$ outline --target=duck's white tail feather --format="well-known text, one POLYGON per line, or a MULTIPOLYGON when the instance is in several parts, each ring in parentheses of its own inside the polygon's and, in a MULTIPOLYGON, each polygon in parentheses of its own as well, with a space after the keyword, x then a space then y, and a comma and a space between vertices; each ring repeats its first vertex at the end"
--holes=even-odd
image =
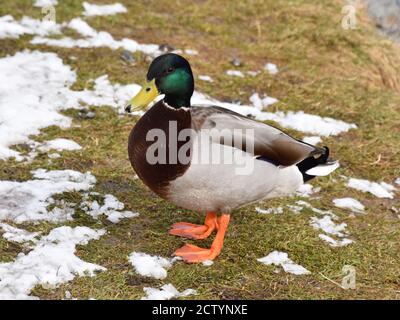
POLYGON ((340 166, 339 161, 332 161, 334 162, 329 162, 322 164, 320 164, 306 171, 306 175, 307 174, 311 176, 326 176, 333 172, 335 170, 340 166))

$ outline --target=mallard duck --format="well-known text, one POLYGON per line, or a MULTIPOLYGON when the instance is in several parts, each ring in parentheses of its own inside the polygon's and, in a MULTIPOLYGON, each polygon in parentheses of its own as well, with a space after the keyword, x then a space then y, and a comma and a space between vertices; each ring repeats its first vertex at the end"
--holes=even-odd
POLYGON ((207 238, 213 231, 217 232, 210 248, 202 248, 191 244, 187 244, 175 251, 173 255, 181 257, 185 261, 191 263, 213 260, 220 254, 232 211, 236 209, 261 200, 289 195, 296 191, 302 184, 318 175, 327 175, 338 167, 338 162, 329 158, 329 149, 325 147, 321 148, 298 140, 272 126, 259 122, 218 106, 191 106, 191 98, 194 91, 194 78, 189 62, 180 55, 169 53, 157 57, 152 61, 147 74, 147 80, 140 91, 126 106, 126 112, 142 110, 153 104, 138 121, 130 133, 128 147, 129 159, 138 176, 153 192, 170 202, 185 209, 206 213, 204 225, 182 222, 174 223, 169 233, 173 235, 198 240, 207 238), (219 161, 198 161, 218 153, 221 155, 219 161), (165 96, 156 103, 153 102, 161 95, 165 96))

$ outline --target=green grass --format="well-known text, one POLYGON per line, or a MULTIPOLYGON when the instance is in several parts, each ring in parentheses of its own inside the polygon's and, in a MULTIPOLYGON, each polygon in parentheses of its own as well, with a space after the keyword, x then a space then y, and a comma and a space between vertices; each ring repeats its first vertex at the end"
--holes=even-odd
MULTIPOLYGON (((330 146, 334 157, 340 160, 342 167, 329 177, 317 179, 313 184, 323 189, 311 203, 317 208, 333 210, 346 224, 355 243, 343 248, 332 248, 318 238, 318 232, 308 224, 313 212, 305 210, 300 214, 258 215, 252 206, 234 212, 222 254, 211 267, 176 263, 164 281, 137 276, 126 258, 134 250, 168 257, 185 241, 167 234, 170 224, 182 220, 200 223, 204 214, 183 210, 157 197, 138 180, 133 179, 133 173, 127 157, 127 137, 135 122, 133 117, 121 117, 108 107, 94 108, 97 116, 91 120, 81 120, 76 109, 64 112, 79 126, 65 130, 55 127, 45 128, 34 140, 41 141, 61 137, 72 139, 85 147, 80 151, 64 152, 62 157, 49 163, 47 155, 40 155, 31 163, 19 163, 12 160, 0 162, 0 179, 21 181, 31 178, 30 171, 37 168, 90 171, 97 177, 96 191, 113 194, 125 204, 127 209, 140 212, 140 217, 122 220, 117 226, 104 220, 94 220, 78 210, 70 226, 84 225, 95 228, 107 228, 108 234, 79 248, 77 254, 85 260, 105 266, 108 270, 93 277, 80 277, 55 289, 36 288, 32 293, 44 299, 60 299, 68 289, 75 298, 118 299, 137 299, 143 296, 143 287, 172 283, 179 289, 194 288, 200 293, 191 299, 365 299, 400 298, 400 273, 399 262, 400 220, 389 208, 398 205, 399 198, 392 200, 380 199, 345 187, 341 175, 391 182, 400 175, 400 127, 398 119, 400 108, 400 50, 398 45, 378 36, 362 9, 358 11, 359 24, 356 30, 345 31, 340 27, 342 1, 271 0, 259 1, 172 1, 122 1, 130 11, 126 14, 86 19, 95 29, 109 31, 115 38, 130 37, 142 43, 167 43, 176 48, 191 48, 201 52, 198 56, 188 57, 196 74, 207 74, 214 78, 214 84, 196 81, 196 88, 221 100, 238 100, 245 104, 253 92, 266 93, 281 100, 271 110, 299 110, 356 123, 359 129, 323 140, 330 146), (274 250, 286 251, 291 259, 309 269, 313 274, 305 276, 294 276, 283 272, 275 273, 275 268, 263 265, 256 260, 274 250), (277 63, 281 70, 275 77, 264 72, 255 77, 237 78, 226 76, 225 71, 233 68, 228 61, 237 56, 245 63, 239 70, 260 70, 267 61, 277 63), (367 205, 367 215, 353 217, 347 212, 333 207, 332 198, 353 196, 367 205), (341 283, 342 267, 347 264, 355 266, 357 274, 357 290, 344 290, 325 278, 341 283)), ((125 84, 144 80, 149 62, 143 54, 135 53, 136 63, 133 67, 120 60, 121 50, 113 51, 105 48, 89 49, 68 49, 29 45, 29 36, 18 39, 0 40, 0 57, 11 55, 25 48, 55 52, 79 74, 74 90, 90 88, 89 80, 107 73, 111 81, 125 84)), ((40 9, 32 7, 31 1, 4 0, 0 9, 0 15, 12 14, 17 18, 26 15, 40 18, 40 9)), ((60 2, 56 9, 58 22, 71 20, 82 12, 81 1, 60 2)), ((0 238, 0 262, 12 261, 23 248, 0 238)), ((292 198, 267 201, 259 206, 268 207, 294 203, 292 198)), ((47 232, 58 225, 42 223, 37 226, 26 224, 26 228, 47 232)), ((79 194, 70 193, 59 196, 65 199, 79 199, 79 194)), ((207 247, 211 240, 195 242, 207 247)), ((302 133, 288 130, 295 136, 301 139, 302 133)))

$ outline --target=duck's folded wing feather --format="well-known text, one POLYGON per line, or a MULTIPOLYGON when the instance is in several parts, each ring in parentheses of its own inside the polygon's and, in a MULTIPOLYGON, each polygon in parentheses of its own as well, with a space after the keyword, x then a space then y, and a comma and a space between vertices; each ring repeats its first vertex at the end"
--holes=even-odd
POLYGON ((282 131, 272 126, 253 120, 227 109, 215 106, 206 107, 192 106, 191 110, 192 122, 193 127, 198 131, 208 129, 214 142, 226 145, 228 144, 235 147, 251 153, 255 156, 263 157, 277 165, 284 166, 294 165, 311 156, 325 154, 325 149, 317 147, 311 145, 295 139, 282 131))

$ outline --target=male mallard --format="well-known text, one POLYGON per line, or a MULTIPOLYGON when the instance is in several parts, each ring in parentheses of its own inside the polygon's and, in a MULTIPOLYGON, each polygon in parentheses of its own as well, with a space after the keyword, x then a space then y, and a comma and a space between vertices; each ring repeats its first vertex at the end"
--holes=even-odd
POLYGON ((182 257, 185 262, 199 262, 216 258, 220 254, 232 210, 263 199, 288 195, 294 192, 306 181, 317 175, 326 175, 338 167, 338 163, 329 158, 329 151, 327 147, 321 148, 299 141, 278 129, 269 125, 255 121, 232 111, 216 106, 192 106, 190 102, 194 89, 194 81, 191 67, 187 60, 176 54, 168 53, 155 58, 151 64, 147 74, 147 82, 126 107, 126 111, 145 109, 157 96, 164 94, 164 98, 153 105, 139 120, 130 133, 128 150, 130 162, 139 177, 150 189, 163 198, 183 208, 207 213, 204 225, 181 222, 175 223, 169 233, 173 235, 194 239, 206 239, 214 230, 218 232, 209 250, 188 244, 175 251, 174 255, 182 257), (221 161, 197 161, 219 152, 223 155, 221 161), (217 212, 222 214, 217 218, 217 212), (223 161, 230 157, 230 161, 223 161))

